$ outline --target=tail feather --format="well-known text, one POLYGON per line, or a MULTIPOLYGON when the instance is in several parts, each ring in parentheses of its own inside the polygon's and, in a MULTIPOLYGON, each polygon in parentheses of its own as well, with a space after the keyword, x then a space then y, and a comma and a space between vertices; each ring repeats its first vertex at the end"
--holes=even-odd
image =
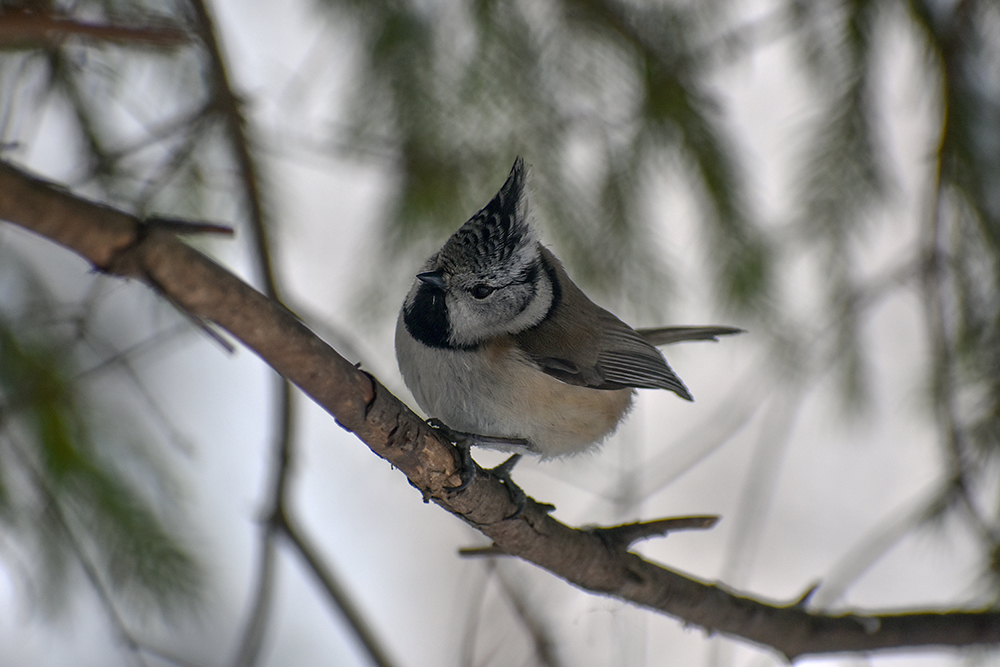
POLYGON ((739 328, 723 326, 677 326, 671 327, 640 329, 635 330, 644 340, 654 346, 658 346, 687 341, 718 341, 718 336, 733 335, 746 332, 739 328))

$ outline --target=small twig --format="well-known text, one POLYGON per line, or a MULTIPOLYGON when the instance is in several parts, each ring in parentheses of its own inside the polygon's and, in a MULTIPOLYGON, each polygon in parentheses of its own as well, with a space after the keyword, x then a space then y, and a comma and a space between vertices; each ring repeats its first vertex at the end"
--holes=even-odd
POLYGON ((388 656, 381 643, 372 631, 346 590, 306 538, 291 522, 286 515, 280 529, 310 570, 328 596, 332 604, 345 619, 366 651, 371 661, 379 667, 389 667, 394 664, 388 656))
POLYGON ((792 606, 805 609, 816 592, 821 587, 822 583, 821 581, 815 581, 793 602, 792 606))
POLYGON ((266 526, 261 536, 256 587, 250 609, 239 643, 233 663, 234 667, 250 667, 256 663, 264 637, 273 599, 276 577, 276 553, 275 532, 266 526))
MULTIPOLYGON (((195 155, 202 144, 201 139, 212 130, 214 108, 210 103, 203 105, 199 115, 194 116, 187 125, 182 128, 183 134, 179 139, 176 146, 154 163, 149 163, 148 176, 145 184, 133 197, 134 210, 145 211, 150 204, 182 170, 197 162, 195 155)), ((120 149, 112 154, 118 160, 123 160, 128 154, 120 149)), ((162 139, 154 142, 166 146, 168 140, 162 139)))
POLYGON ((624 551, 638 541, 655 537, 664 537, 670 532, 682 530, 700 530, 709 529, 715 526, 719 520, 720 516, 691 516, 687 517, 666 518, 645 522, 638 522, 609 527, 600 527, 590 528, 589 531, 601 539, 610 549, 624 551))
POLYGON ((117 160, 121 160, 129 156, 134 155, 152 146, 166 142, 171 136, 179 133, 192 134, 213 108, 210 102, 198 101, 194 108, 175 113, 170 118, 149 124, 144 124, 144 129, 141 135, 130 139, 128 143, 109 151, 109 155, 117 160))
POLYGON ((137 26, 121 24, 88 22, 57 15, 46 11, 19 11, 15 9, 0 13, 0 48, 31 49, 58 46, 66 39, 73 36, 101 42, 168 48, 180 46, 190 41, 190 37, 185 31, 170 25, 151 26, 147 25, 137 26))
POLYGON ((229 226, 220 224, 174 218, 160 217, 147 217, 144 221, 145 224, 161 228, 176 234, 216 234, 228 236, 234 236, 235 232, 233 228, 229 226))
POLYGON ((515 584, 507 579, 499 568, 496 568, 496 579, 499 591, 507 600, 514 616, 520 623, 530 638, 537 664, 543 667, 557 667, 562 664, 558 656, 558 643, 551 628, 541 619, 523 591, 518 589, 515 584))
MULTIPOLYGON (((93 365, 79 371, 73 379, 77 382, 96 377, 114 368, 128 365, 129 360, 133 360, 152 351, 158 351, 164 345, 175 340, 179 336, 190 331, 188 325, 179 321, 173 325, 160 330, 132 345, 121 349, 116 349, 108 356, 93 365)), ((108 342, 102 339, 95 341, 81 325, 80 338, 86 337, 85 343, 98 354, 104 351, 97 348, 97 342, 110 347, 108 342)))
POLYGON ((504 556, 510 555, 495 544, 487 547, 472 547, 460 548, 457 553, 462 557, 481 557, 504 556))
POLYGON ((274 273, 267 233, 267 218, 262 200, 259 174, 251 149, 247 121, 242 111, 241 101, 231 84, 222 49, 213 20, 204 0, 188 0, 195 15, 196 30, 204 45, 208 60, 209 82, 212 96, 224 120, 230 145, 233 152, 247 208, 247 215, 252 233, 252 244, 265 295, 273 299, 281 300, 274 273))
POLYGON ((278 422, 275 437, 274 461, 271 466, 272 478, 268 501, 269 508, 260 533, 260 558, 256 580, 256 590, 245 627, 239 643, 234 663, 235 667, 250 667, 256 663, 262 646, 272 605, 276 578, 276 538, 281 531, 284 522, 287 493, 292 466, 292 447, 293 443, 292 428, 294 423, 295 403, 290 383, 279 377, 276 408, 278 422))

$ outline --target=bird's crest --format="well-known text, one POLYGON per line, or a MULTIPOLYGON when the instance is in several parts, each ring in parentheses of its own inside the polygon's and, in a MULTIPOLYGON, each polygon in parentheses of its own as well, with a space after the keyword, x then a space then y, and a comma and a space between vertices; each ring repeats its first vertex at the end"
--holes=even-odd
POLYGON ((506 182, 490 202, 472 217, 448 239, 439 254, 439 267, 448 273, 467 272, 481 275, 491 273, 499 267, 510 267, 519 263, 516 258, 525 248, 534 244, 536 239, 528 220, 527 198, 525 188, 526 172, 522 158, 518 157, 515 161, 506 182))

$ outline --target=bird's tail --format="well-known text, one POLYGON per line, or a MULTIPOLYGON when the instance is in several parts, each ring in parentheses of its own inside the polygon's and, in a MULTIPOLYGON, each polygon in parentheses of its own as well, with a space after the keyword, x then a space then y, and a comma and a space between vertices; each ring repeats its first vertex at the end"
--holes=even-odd
POLYGON ((718 341, 718 336, 732 335, 744 333, 743 329, 725 326, 676 326, 670 327, 639 329, 635 330, 644 340, 654 346, 658 346, 687 341, 718 341))

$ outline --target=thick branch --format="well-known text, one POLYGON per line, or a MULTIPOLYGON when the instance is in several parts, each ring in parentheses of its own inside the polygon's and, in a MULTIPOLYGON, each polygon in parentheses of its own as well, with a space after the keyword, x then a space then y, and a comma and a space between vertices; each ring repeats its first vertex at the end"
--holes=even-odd
POLYGON ((557 521, 532 500, 515 519, 504 520, 514 511, 507 489, 493 477, 480 475, 461 494, 448 491, 460 483, 454 449, 379 383, 336 353, 284 308, 260 294, 221 267, 161 229, 150 228, 127 214, 79 198, 4 163, 0 163, 0 217, 47 237, 83 256, 102 272, 143 280, 180 306, 227 329, 327 410, 342 426, 358 435, 374 452, 396 466, 428 498, 478 528, 503 551, 536 564, 586 590, 624 599, 707 629, 771 647, 790 659, 807 654, 862 651, 915 646, 959 646, 1000 642, 1000 613, 983 611, 831 616, 809 612, 797 606, 779 606, 737 595, 724 588, 688 577, 609 546, 591 531, 573 529, 557 521))

